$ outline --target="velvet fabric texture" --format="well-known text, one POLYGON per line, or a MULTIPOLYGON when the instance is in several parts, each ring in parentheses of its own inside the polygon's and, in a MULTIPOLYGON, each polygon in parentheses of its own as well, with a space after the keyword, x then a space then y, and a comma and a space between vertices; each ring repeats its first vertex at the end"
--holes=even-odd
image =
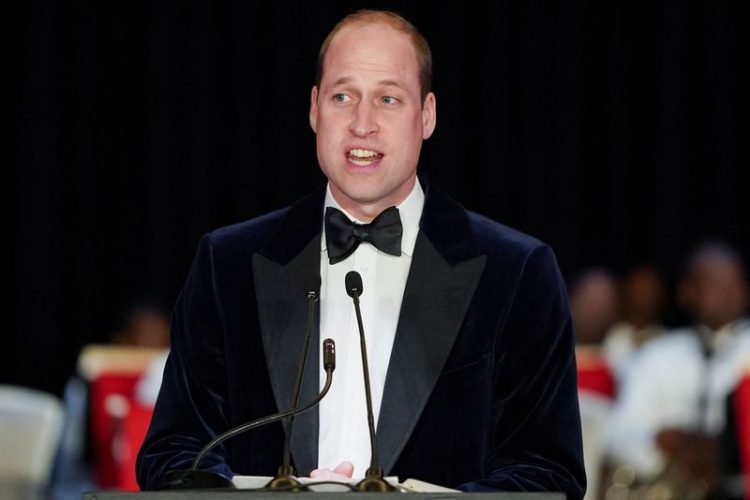
MULTIPOLYGON (((585 489, 572 328, 566 293, 552 250, 535 239, 462 208, 422 177, 426 200, 387 375, 377 431, 382 466, 386 474, 415 478, 468 491, 563 491, 569 499, 582 498, 585 489)), ((185 286, 178 297, 172 317, 172 348, 149 432, 138 457, 137 476, 142 489, 157 489, 166 471, 188 468, 200 448, 221 432, 242 423, 289 408, 307 308, 304 286, 319 271, 324 189, 320 189, 293 206, 261 217, 214 231, 203 236, 185 286)), ((221 475, 274 475, 282 460, 283 427, 278 423, 247 432, 216 448, 200 466, 221 475)), ((317 465, 318 417, 315 408, 295 419, 291 454, 298 475, 305 476, 317 465)), ((315 329, 300 401, 308 401, 318 392, 319 336, 315 329)))

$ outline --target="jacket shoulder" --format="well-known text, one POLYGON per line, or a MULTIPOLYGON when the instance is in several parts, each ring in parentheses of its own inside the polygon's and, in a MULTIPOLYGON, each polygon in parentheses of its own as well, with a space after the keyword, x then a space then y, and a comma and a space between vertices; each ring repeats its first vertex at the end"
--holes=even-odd
POLYGON ((237 251, 253 253, 259 250, 272 236, 290 208, 286 207, 248 220, 217 228, 207 233, 204 237, 208 245, 215 251, 233 253, 237 251))
POLYGON ((481 253, 496 257, 509 258, 526 256, 541 249, 549 249, 548 245, 534 237, 475 212, 466 210, 468 221, 478 249, 481 253))

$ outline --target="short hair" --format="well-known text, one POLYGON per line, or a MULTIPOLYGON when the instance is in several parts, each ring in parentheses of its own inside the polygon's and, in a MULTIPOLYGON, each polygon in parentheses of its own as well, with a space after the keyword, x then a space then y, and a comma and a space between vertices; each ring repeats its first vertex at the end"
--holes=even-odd
POLYGON ((319 51, 316 70, 316 86, 320 87, 320 83, 323 77, 324 60, 330 45, 336 34, 349 25, 360 23, 365 24, 383 23, 390 27, 408 35, 416 54, 419 70, 420 91, 422 104, 431 89, 432 75, 432 57, 430 48, 426 40, 416 27, 400 15, 391 11, 367 9, 362 9, 346 16, 337 23, 324 40, 319 51))
POLYGON ((745 272, 745 267, 743 259, 739 252, 731 245, 725 241, 717 240, 706 240, 697 245, 688 256, 685 267, 686 274, 694 273, 700 266, 706 263, 715 262, 730 263, 736 265, 743 276, 745 272))

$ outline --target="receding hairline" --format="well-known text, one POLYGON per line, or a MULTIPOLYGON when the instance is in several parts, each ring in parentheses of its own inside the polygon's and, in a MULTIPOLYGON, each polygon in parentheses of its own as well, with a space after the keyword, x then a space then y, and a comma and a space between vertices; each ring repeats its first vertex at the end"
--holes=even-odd
POLYGON ((381 10, 363 9, 348 15, 339 21, 327 35, 319 50, 317 63, 316 80, 315 84, 319 88, 322 79, 325 59, 331 44, 335 37, 346 28, 379 24, 384 25, 407 35, 414 50, 418 67, 418 74, 422 103, 431 89, 432 71, 432 55, 428 44, 426 40, 416 27, 400 15, 391 11, 381 10))

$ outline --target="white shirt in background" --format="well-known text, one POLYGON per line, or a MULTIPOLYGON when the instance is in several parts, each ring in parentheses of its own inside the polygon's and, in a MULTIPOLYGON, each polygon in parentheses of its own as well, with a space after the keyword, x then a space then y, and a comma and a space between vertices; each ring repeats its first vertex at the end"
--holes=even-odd
POLYGON ((618 382, 627 377, 627 373, 633 363, 634 359, 640 351, 641 346, 651 340, 664 334, 665 330, 662 326, 657 324, 649 326, 641 330, 636 329, 633 325, 625 322, 621 322, 612 327, 605 337, 602 343, 602 350, 608 366, 612 369, 618 382), (643 339, 640 345, 636 344, 636 339, 643 339))
POLYGON ((706 358, 696 329, 682 329, 665 335, 646 343, 638 357, 634 359, 622 384, 622 392, 613 410, 608 439, 610 452, 615 464, 630 464, 643 478, 652 477, 661 471, 665 463, 654 442, 659 431, 670 428, 701 432, 711 435, 721 432, 725 423, 725 399, 734 388, 750 363, 750 323, 745 319, 725 326, 711 335, 713 353, 706 358), (703 411, 701 401, 702 395, 706 400, 703 411))

